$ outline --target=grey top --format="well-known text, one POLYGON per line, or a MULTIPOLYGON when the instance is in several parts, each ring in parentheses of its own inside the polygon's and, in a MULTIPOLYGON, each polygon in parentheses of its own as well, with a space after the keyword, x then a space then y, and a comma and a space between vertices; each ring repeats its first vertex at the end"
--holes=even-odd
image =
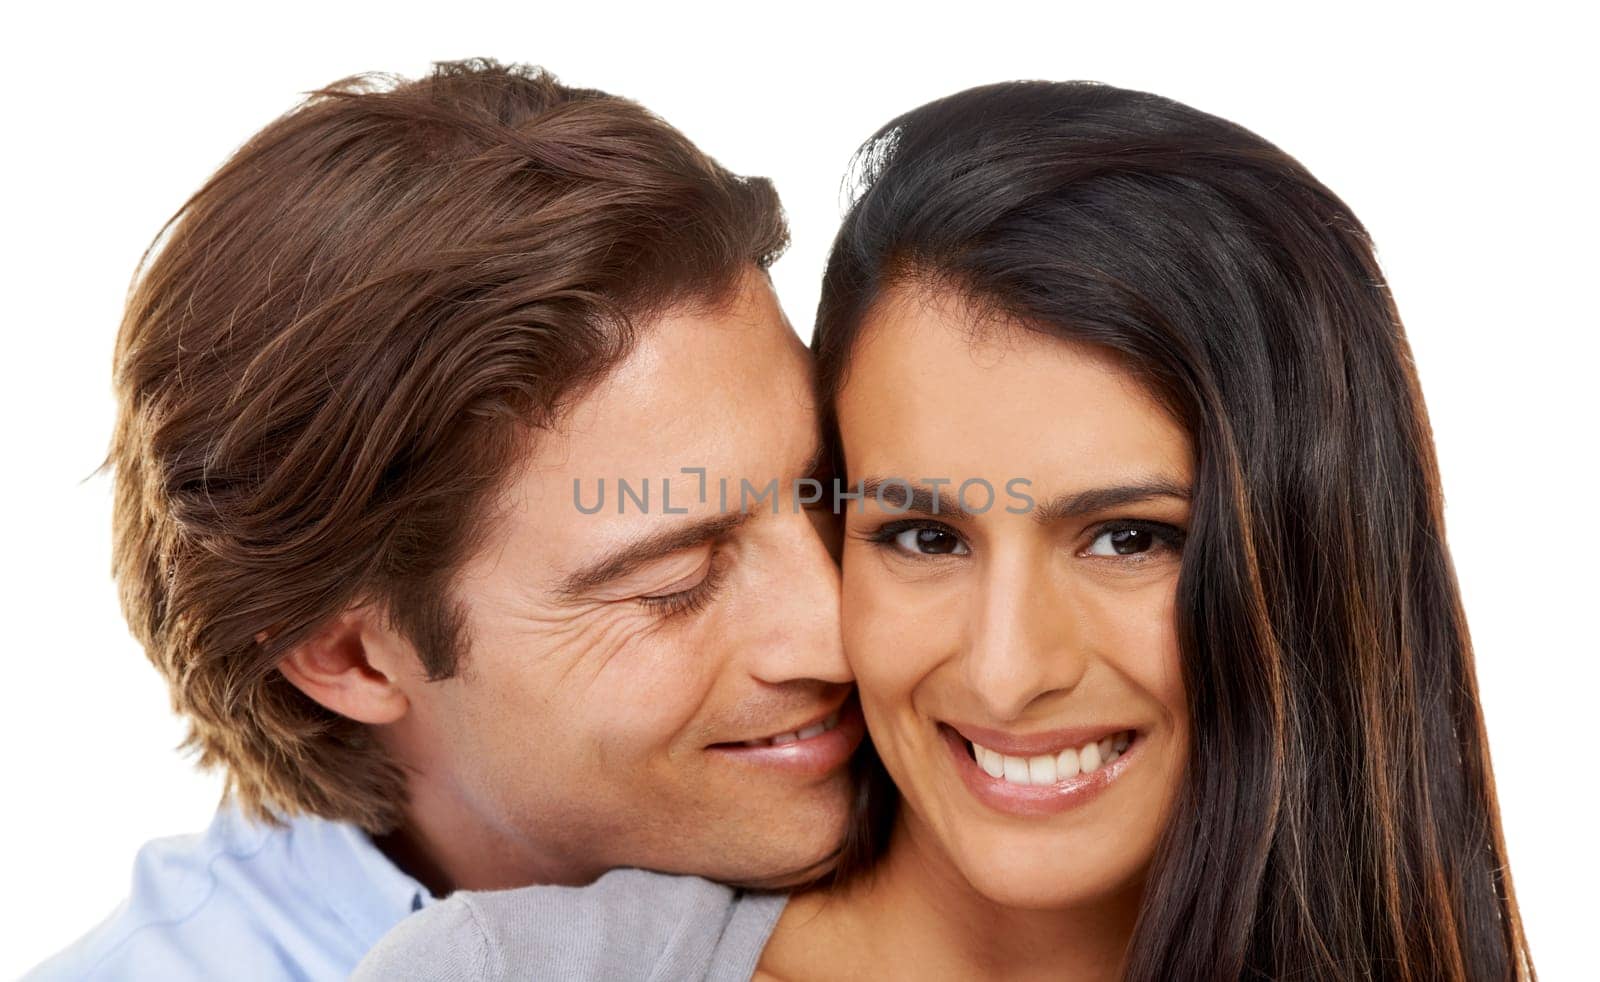
POLYGON ((351 975, 353 982, 492 980, 630 980, 748 982, 788 896, 745 892, 704 879, 620 868, 583 887, 538 886, 504 891, 456 893, 409 916, 377 943, 351 975))

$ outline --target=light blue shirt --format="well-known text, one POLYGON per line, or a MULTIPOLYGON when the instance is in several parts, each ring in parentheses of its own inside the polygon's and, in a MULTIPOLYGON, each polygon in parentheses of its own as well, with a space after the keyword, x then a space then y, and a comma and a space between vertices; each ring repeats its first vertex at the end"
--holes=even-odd
POLYGON ((138 851, 130 896, 99 926, 26 976, 30 980, 252 980, 344 980, 372 946, 407 915, 434 901, 428 890, 397 867, 356 826, 303 816, 278 829, 250 820, 226 803, 203 834, 154 840, 138 851))

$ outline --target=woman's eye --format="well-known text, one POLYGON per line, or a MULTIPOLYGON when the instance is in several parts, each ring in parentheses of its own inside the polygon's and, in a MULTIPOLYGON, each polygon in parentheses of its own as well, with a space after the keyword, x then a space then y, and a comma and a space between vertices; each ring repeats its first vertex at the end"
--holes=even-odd
POLYGON ((905 529, 894 535, 893 542, 898 548, 907 553, 927 555, 965 555, 968 551, 966 544, 948 530, 924 526, 905 529))
POLYGON ((1092 543, 1089 552, 1094 555, 1111 556, 1128 555, 1148 551, 1153 543, 1153 537, 1149 532, 1139 529, 1118 529, 1102 532, 1092 543))
POLYGON ((1107 528, 1099 533, 1091 544, 1087 554, 1112 558, 1136 555, 1166 549, 1176 550, 1181 544, 1181 532, 1175 529, 1158 528, 1152 525, 1120 525, 1107 528))

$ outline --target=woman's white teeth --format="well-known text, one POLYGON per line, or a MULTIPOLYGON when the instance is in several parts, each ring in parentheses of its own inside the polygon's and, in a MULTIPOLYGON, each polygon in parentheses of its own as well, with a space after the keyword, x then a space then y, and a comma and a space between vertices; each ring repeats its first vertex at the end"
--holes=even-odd
POLYGON ((802 729, 781 734, 768 738, 744 741, 743 745, 749 747, 779 746, 812 738, 830 730, 836 726, 840 712, 836 710, 822 721, 802 729))
POLYGON ((1124 731, 1097 741, 1090 742, 1078 748, 1068 748, 1058 753, 1026 757, 1008 756, 975 743, 969 743, 978 764, 987 775, 1020 785, 1049 785, 1095 771, 1117 759, 1128 747, 1132 739, 1132 731, 1124 731))
POLYGON ((1083 773, 1092 773, 1101 766, 1102 759, 1098 743, 1088 743, 1080 749, 1080 766, 1083 773))

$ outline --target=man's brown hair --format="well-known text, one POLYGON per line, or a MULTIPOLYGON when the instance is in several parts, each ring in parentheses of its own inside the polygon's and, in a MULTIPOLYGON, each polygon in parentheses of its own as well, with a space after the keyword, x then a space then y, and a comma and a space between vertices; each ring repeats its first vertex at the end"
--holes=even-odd
POLYGON ((118 418, 107 465, 115 468, 114 571, 129 626, 167 680, 202 766, 223 766, 229 793, 258 818, 305 812, 356 823, 375 834, 397 826, 405 798, 401 773, 363 726, 317 705, 276 670, 284 654, 350 605, 373 601, 418 651, 430 678, 450 677, 468 644, 450 573, 480 544, 488 502, 531 447, 531 438, 622 359, 640 321, 686 305, 719 303, 746 269, 769 266, 788 241, 780 206, 770 182, 733 176, 639 104, 598 91, 564 86, 541 69, 478 60, 438 64, 429 78, 354 77, 318 91, 253 137, 185 204, 150 248, 132 289, 114 355, 118 418))

